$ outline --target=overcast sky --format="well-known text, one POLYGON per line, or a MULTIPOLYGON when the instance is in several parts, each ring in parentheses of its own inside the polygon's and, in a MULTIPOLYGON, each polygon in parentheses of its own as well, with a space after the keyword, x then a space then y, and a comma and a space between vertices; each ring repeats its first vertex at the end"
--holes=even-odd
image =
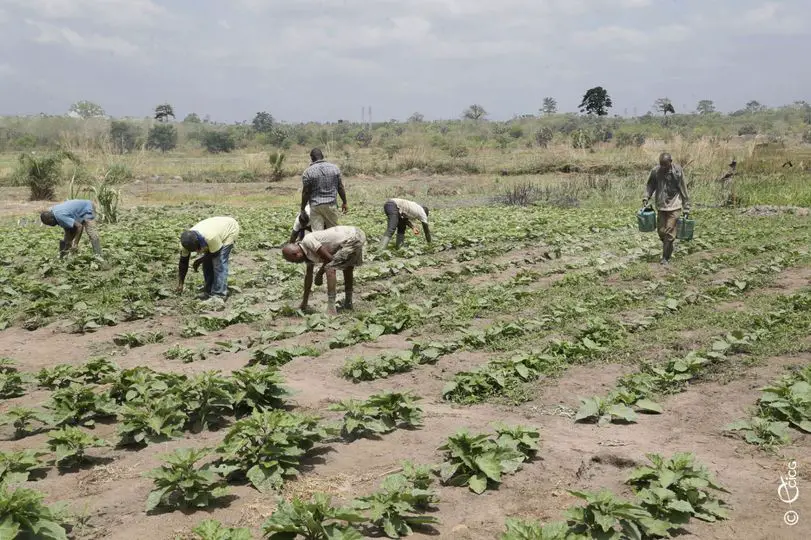
POLYGON ((562 111, 575 111, 585 89, 599 85, 606 87, 614 101, 614 114, 644 114, 657 97, 670 96, 677 111, 693 110, 698 99, 713 99, 722 111, 736 110, 752 99, 774 106, 811 98, 811 0, 713 0, 0 0, 0 114, 65 114, 72 102, 85 99, 97 102, 112 116, 145 116, 161 101, 173 104, 179 120, 191 111, 225 122, 248 120, 263 109, 284 121, 360 120, 362 106, 371 106, 374 120, 404 119, 417 110, 428 119, 457 117, 468 104, 481 103, 494 119, 507 119, 516 114, 536 113, 544 96, 555 96, 562 111))

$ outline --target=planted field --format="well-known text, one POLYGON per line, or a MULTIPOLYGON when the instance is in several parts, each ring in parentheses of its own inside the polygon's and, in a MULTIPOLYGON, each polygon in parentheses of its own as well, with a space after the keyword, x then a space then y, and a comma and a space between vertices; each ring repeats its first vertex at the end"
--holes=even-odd
MULTIPOLYGON (((0 525, 0 535, 36 531, 43 538, 142 538, 302 538, 325 539, 402 536, 479 539, 692 538, 807 538, 811 525, 811 492, 805 493, 811 428, 811 228, 807 218, 788 213, 764 216, 729 210, 698 210, 696 239, 678 246, 671 266, 660 267, 657 236, 637 232, 632 210, 475 207, 455 208, 438 203, 431 210, 435 240, 431 246, 410 234, 403 249, 380 252, 373 248, 384 227, 378 206, 356 206, 343 222, 366 230, 370 245, 366 265, 356 270, 355 311, 335 317, 297 312, 305 268, 284 262, 278 252, 294 216, 292 210, 194 205, 132 209, 101 231, 106 264, 96 262, 86 247, 74 258, 59 262, 57 232, 38 226, 5 226, 0 237, 0 436, 0 508, 15 508, 0 525), (242 231, 233 254, 229 281, 234 293, 223 311, 205 312, 194 299, 197 273, 182 297, 175 295, 179 232, 206 216, 225 214, 238 218, 242 231), (799 498, 786 504, 777 489, 792 470, 799 472, 799 498)), ((311 305, 323 312, 326 292, 316 287, 311 305)))

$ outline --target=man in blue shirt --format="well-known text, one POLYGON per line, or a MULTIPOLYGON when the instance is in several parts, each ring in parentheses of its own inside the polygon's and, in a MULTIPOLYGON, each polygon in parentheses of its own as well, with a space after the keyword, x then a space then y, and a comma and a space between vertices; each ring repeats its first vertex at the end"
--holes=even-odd
POLYGON ((91 200, 69 200, 54 206, 48 210, 41 212, 40 218, 43 224, 50 226, 61 226, 64 230, 64 239, 60 241, 60 257, 64 257, 69 251, 76 251, 82 232, 86 230, 95 254, 101 257, 101 249, 96 220, 96 210, 91 200))

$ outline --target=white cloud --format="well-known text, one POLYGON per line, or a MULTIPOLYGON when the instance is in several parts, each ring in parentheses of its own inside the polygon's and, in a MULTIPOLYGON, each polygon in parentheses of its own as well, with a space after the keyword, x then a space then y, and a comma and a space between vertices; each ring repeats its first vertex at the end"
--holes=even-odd
POLYGON ((93 21, 102 25, 110 25, 126 27, 135 26, 150 26, 157 22, 160 18, 168 14, 166 9, 151 0, 4 0, 34 14, 39 19, 55 20, 72 19, 84 19, 93 21))
POLYGON ((111 53, 121 56, 135 56, 140 51, 137 46, 119 37, 108 37, 95 34, 87 34, 83 35, 67 27, 54 25, 39 21, 26 20, 26 23, 38 29, 39 33, 35 41, 42 44, 56 44, 67 45, 82 51, 91 51, 111 53))
POLYGON ((690 29, 682 25, 671 25, 662 27, 658 27, 654 30, 649 29, 641 30, 619 26, 607 26, 587 31, 579 31, 574 34, 574 41, 579 45, 588 47, 599 46, 606 46, 640 48, 661 42, 674 43, 684 41, 691 35, 690 29))

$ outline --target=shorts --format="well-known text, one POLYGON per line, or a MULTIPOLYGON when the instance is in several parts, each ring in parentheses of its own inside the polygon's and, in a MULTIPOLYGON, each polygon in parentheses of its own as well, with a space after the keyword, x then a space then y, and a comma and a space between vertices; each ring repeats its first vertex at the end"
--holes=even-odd
POLYGON ((360 229, 355 227, 355 233, 343 243, 340 249, 335 253, 331 262, 327 263, 326 268, 345 269, 351 267, 363 266, 363 253, 366 242, 366 234, 360 229))
POLYGON ((339 215, 336 207, 334 203, 329 203, 313 206, 311 206, 310 217, 310 226, 313 232, 319 231, 338 226, 338 221, 339 215))

